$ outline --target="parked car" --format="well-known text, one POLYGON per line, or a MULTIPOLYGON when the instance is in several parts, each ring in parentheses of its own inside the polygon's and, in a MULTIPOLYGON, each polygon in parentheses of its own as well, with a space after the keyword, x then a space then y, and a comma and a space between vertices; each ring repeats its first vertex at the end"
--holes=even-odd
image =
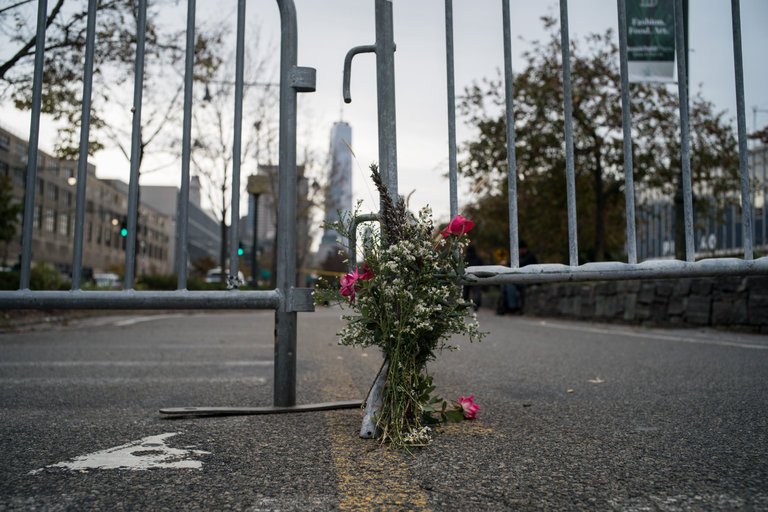
MULTIPOLYGON (((216 267, 208 271, 205 280, 206 283, 222 283, 222 272, 220 267, 216 267)), ((238 278, 240 283, 246 283, 244 274, 240 271, 238 271, 238 278)), ((225 270, 224 272, 225 276, 230 274, 229 270, 225 270)))
POLYGON ((97 288, 110 289, 116 288, 120 288, 122 284, 120 278, 117 274, 113 273, 93 273, 93 279, 97 288))

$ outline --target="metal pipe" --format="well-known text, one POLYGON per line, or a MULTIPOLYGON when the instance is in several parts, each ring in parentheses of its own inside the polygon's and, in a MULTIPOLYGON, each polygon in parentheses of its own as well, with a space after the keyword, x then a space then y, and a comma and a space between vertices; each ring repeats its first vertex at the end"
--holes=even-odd
MULTIPOLYGON (((291 85, 291 73, 296 68, 297 58, 297 24, 295 7, 292 0, 277 0, 280 11, 281 21, 280 95, 279 104, 279 168, 277 236, 277 266, 276 271, 277 289, 286 295, 296 284, 296 233, 295 228, 297 200, 296 142, 297 92, 291 85)), ((275 313, 275 325, 274 406, 293 406, 296 400, 296 313, 288 311, 285 303, 275 313)))
POLYGON ((668 278, 677 279, 687 277, 708 277, 732 275, 759 275, 768 273, 768 256, 751 260, 728 258, 705 259, 695 262, 685 262, 678 260, 651 260, 636 264, 628 264, 620 262, 603 262, 582 264, 575 272, 571 266, 559 264, 542 264, 530 265, 517 269, 501 266, 467 266, 463 284, 471 285, 513 284, 615 280, 668 278))
POLYGON ((176 253, 177 288, 181 290, 186 289, 187 285, 188 235, 190 180, 191 137, 194 64, 195 33, 196 0, 188 0, 187 14, 184 87, 184 101, 183 106, 181 180, 177 211, 177 231, 178 235, 176 253))
POLYGON ((350 87, 351 77, 351 66, 354 56, 361 53, 376 53, 376 45, 366 45, 354 47, 348 51, 345 57, 343 71, 343 98, 345 103, 352 103, 350 87))
POLYGON ((453 16, 452 0, 445 0, 445 21, 446 55, 447 96, 448 129, 449 157, 449 187, 450 217, 453 218, 458 214, 457 184, 458 180, 457 175, 457 162, 455 106, 455 86, 454 53, 453 16))
POLYGON ((10 292, 0 292, 0 308, 4 309, 102 309, 107 310, 136 309, 277 309, 283 301, 280 293, 275 290, 245 291, 189 291, 185 290, 167 291, 85 291, 81 290, 65 291, 37 291, 23 290, 10 292))
POLYGON ((617 0, 618 15, 619 48, 622 109, 625 191, 626 217, 627 249, 627 257, 630 264, 637 264, 637 251, 633 167, 631 128, 631 104, 629 94, 627 45, 626 16, 626 0, 617 0))
POLYGON ((743 65, 740 14, 740 0, 731 0, 733 36, 734 67, 736 91, 739 161, 741 189, 742 223, 742 234, 745 259, 749 260, 753 259, 753 216, 747 160, 748 156, 745 107, 744 92, 743 65))
POLYGON ((375 0, 376 47, 377 63, 378 132, 379 142, 379 166, 384 182, 387 186, 394 202, 398 201, 397 151, 396 146, 396 118, 394 54, 395 50, 393 31, 393 0, 375 0))
POLYGON ((504 49, 505 89, 506 141, 508 174, 508 209, 510 256, 510 266, 516 269, 519 265, 519 243, 518 220, 517 189, 516 144, 516 138, 514 112, 514 100, 510 17, 509 0, 502 0, 504 49))
POLYGON ((238 250, 239 246, 239 220, 241 153, 244 67, 245 8, 247 0, 238 0, 237 29, 236 59, 235 96, 233 155, 233 167, 230 211, 231 215, 230 226, 230 282, 238 284, 239 260, 238 250))
POLYGON ((86 45, 84 71, 80 135, 80 144, 78 162, 76 197, 75 230, 73 244, 73 256, 71 290, 78 290, 81 286, 81 282, 83 251, 83 242, 85 219, 87 176, 87 161, 89 153, 89 136, 93 70, 95 39, 95 22, 97 7, 97 0, 89 0, 88 7, 86 35, 86 45))
POLYGON ((353 271, 356 265, 356 259, 357 229, 358 225, 364 222, 379 221, 379 215, 371 213, 372 214, 365 214, 354 216, 350 227, 348 267, 350 271, 353 271))
POLYGON ((570 266, 578 266, 577 216, 576 211, 575 182, 575 170, 573 145, 572 90, 570 67, 570 44, 568 22, 568 13, 567 0, 560 0, 561 45, 563 73, 564 112, 565 124, 566 166, 569 249, 570 266))
POLYGON ((678 85, 680 109, 681 135, 681 160, 683 188, 684 212, 686 261, 691 262, 695 260, 695 249, 693 237, 693 219, 690 150, 689 116, 687 83, 688 81, 686 64, 687 60, 685 40, 685 33, 682 0, 675 0, 674 6, 675 10, 676 51, 677 57, 678 85))
POLYGON ((134 284, 135 270, 139 205, 138 204, 139 182, 139 173, 143 152, 141 132, 141 115, 143 88, 146 29, 146 22, 147 0, 139 0, 138 12, 136 62, 135 69, 132 134, 128 205, 128 217, 127 221, 128 233, 126 244, 124 289, 133 289, 134 284))
MULTIPOLYGON (((47 0, 38 0, 37 25, 33 79, 33 88, 30 127, 30 134, 28 144, 27 169, 24 211, 22 230, 22 254, 20 278, 20 290, 29 289, 30 283, 32 251, 32 244, 37 164, 40 118, 41 109, 45 40, 47 5, 47 0)), ((40 222, 44 222, 41 217, 40 222)))

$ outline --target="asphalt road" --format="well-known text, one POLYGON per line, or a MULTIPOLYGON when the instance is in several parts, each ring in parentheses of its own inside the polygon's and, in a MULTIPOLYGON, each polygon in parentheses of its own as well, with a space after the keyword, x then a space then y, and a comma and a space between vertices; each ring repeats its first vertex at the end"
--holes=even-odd
MULTIPOLYGON (((362 412, 357 410, 289 415, 164 420, 157 412, 161 407, 270 405, 272 394, 272 312, 93 317, 45 330, 0 335, 0 510, 404 510, 768 510, 768 337, 682 330, 669 331, 495 316, 481 311, 481 326, 491 334, 480 344, 461 343, 461 350, 445 354, 431 369, 440 391, 448 398, 473 393, 481 407, 479 419, 443 427, 430 446, 411 454, 398 453, 357 437, 362 412)), ((338 310, 324 309, 300 316, 298 400, 302 403, 363 398, 381 359, 377 351, 336 346, 334 334, 340 326, 338 310)))

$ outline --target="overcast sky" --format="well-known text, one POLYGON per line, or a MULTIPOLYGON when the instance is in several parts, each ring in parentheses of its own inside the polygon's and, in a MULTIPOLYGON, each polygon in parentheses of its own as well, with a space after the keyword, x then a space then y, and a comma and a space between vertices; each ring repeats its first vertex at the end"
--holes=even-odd
MULTIPOLYGON (((331 124, 341 118, 352 125, 353 147, 359 166, 353 170, 353 194, 366 202, 366 209, 374 209, 366 167, 377 160, 377 130, 375 57, 372 53, 356 56, 352 72, 352 103, 344 106, 341 95, 343 58, 350 47, 374 43, 374 0, 296 0, 299 31, 299 65, 317 68, 317 92, 300 95, 300 134, 309 132, 311 140, 302 141, 326 152, 331 124)), ((448 160, 444 15, 444 0, 394 0, 394 13, 398 155, 400 192, 406 194, 413 190, 412 207, 430 203, 438 216, 448 216, 448 189, 445 175, 448 160)), ((730 7, 730 0, 690 0, 690 60, 691 84, 701 84, 704 95, 735 118, 735 95, 730 7)), ((454 0, 455 60, 457 93, 474 80, 495 76, 497 68, 503 66, 501 2, 497 0, 454 0)), ((748 130, 753 128, 752 106, 768 110, 768 68, 764 54, 768 46, 768 0, 741 0, 748 130)), ((514 69, 521 69, 521 54, 532 40, 544 38, 540 16, 559 13, 556 1, 511 0, 514 69)), ((616 0, 570 0, 569 5, 570 29, 572 38, 617 27, 616 0)), ((279 47, 279 16, 275 1, 248 1, 249 27, 257 23, 268 46, 279 47)), ((105 151, 93 158, 101 176, 127 179, 127 165, 121 155, 105 151)), ((234 33, 235 0, 198 0, 198 20, 231 15, 234 33)), ((28 113, 16 114, 7 108, 2 109, 3 123, 21 134, 28 133, 28 113)), ((179 170, 174 168, 147 176, 143 183, 179 185, 179 170)), ((55 132, 45 124, 41 136, 42 149, 51 149, 55 132)), ((179 1, 172 17, 183 23, 186 2, 179 1)), ((472 133, 459 122, 459 144, 472 133)), ((757 114, 758 127, 768 124, 768 113, 757 114)))

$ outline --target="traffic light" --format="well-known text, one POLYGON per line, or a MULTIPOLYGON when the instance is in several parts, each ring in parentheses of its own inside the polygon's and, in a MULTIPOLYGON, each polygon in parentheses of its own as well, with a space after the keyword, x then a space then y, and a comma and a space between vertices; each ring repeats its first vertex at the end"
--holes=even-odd
POLYGON ((120 230, 120 236, 124 238, 127 237, 128 233, 127 222, 127 218, 123 217, 121 221, 120 230))
POLYGON ((244 250, 242 243, 243 242, 239 242, 238 245, 237 255, 239 256, 243 256, 245 251, 244 250))

